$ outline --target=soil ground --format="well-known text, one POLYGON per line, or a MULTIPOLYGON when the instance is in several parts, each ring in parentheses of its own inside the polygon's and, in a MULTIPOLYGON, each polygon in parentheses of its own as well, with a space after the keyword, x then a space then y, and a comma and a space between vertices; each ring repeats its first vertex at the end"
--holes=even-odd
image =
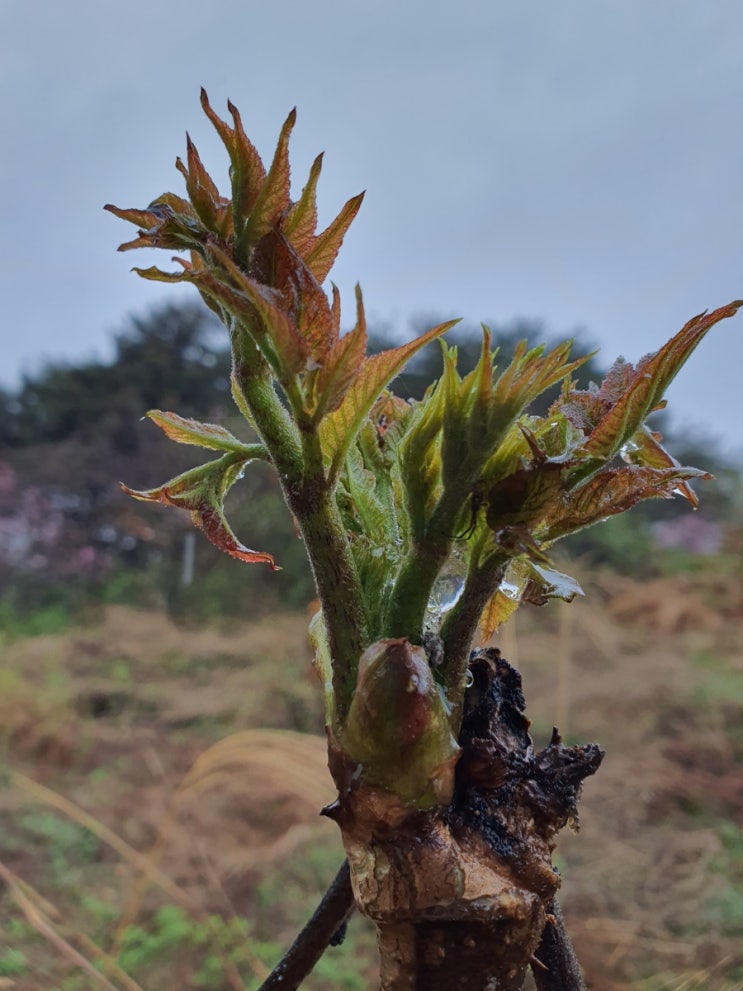
MULTIPOLYGON (((331 879, 342 857, 334 825, 316 814, 334 794, 325 765, 320 701, 309 659, 305 615, 276 615, 246 627, 195 629, 176 625, 165 615, 109 606, 89 624, 59 634, 0 641, 0 743, 4 766, 0 804, 0 991, 83 991, 97 987, 149 991, 240 991, 257 987, 331 879)), ((641 584, 597 573, 582 576, 587 600, 522 611, 496 642, 522 673, 535 744, 544 745, 555 723, 569 742, 599 741, 608 752, 601 771, 585 785, 579 834, 560 837, 557 860, 563 875, 562 905, 591 989, 598 991, 741 991, 743 984, 743 599, 740 581, 713 571, 641 584)), ((307 988, 373 989, 376 959, 369 926, 355 918, 343 946, 329 950, 307 988)))

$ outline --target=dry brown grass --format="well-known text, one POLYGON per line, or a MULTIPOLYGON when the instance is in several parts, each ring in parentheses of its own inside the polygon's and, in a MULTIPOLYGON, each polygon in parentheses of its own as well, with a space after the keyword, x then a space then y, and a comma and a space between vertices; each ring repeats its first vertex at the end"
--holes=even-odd
MULTIPOLYGON (((29 801, 43 801, 95 832, 111 852, 87 869, 87 882, 118 890, 118 929, 136 918, 145 919, 171 883, 167 899, 198 913, 247 913, 285 939, 290 925, 276 907, 262 909, 256 893, 267 877, 278 888, 290 865, 316 847, 339 850, 333 825, 316 814, 333 793, 325 762, 320 703, 308 661, 304 616, 274 617, 244 630, 182 630, 161 615, 108 609, 100 625, 61 636, 15 642, 7 648, 3 666, 14 677, 15 694, 0 699, 0 714, 11 766, 62 798, 54 800, 16 778, 17 789, 0 797, 8 837, 17 845, 3 858, 12 876, 30 883, 81 928, 64 891, 51 890, 44 850, 23 839, 23 815, 29 801), (88 703, 109 693, 120 705, 95 717, 88 703), (109 843, 107 829, 121 842, 109 843)), ((521 666, 536 743, 543 743, 556 720, 572 739, 598 739, 609 752, 600 773, 586 784, 580 837, 563 836, 558 851, 564 874, 564 906, 592 987, 600 991, 740 990, 743 986, 743 892, 743 870, 734 858, 743 854, 743 649, 741 585, 708 576, 636 586, 613 578, 588 576, 589 600, 525 613, 498 638, 506 656, 521 666)), ((13 979, 12 991, 39 991, 34 976, 13 979)), ((83 954, 83 945, 66 933, 61 936, 83 954)))

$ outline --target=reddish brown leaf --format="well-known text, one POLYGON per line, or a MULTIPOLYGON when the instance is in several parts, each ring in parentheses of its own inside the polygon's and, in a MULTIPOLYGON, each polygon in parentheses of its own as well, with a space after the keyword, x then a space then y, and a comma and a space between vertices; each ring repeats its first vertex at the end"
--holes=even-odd
POLYGON ((545 524, 539 533, 540 540, 550 542, 625 511, 643 500, 650 498, 672 498, 682 483, 692 478, 707 479, 712 477, 702 470, 686 467, 677 467, 661 469, 633 466, 615 468, 606 468, 595 475, 590 481, 566 494, 560 503, 556 503, 545 524))
POLYGON ((270 554, 251 550, 238 541, 226 520, 223 510, 223 503, 226 493, 238 478, 246 463, 246 458, 233 454, 228 454, 217 460, 184 473, 158 488, 147 490, 134 490, 122 484, 122 491, 139 500, 164 504, 189 511, 193 523, 202 530, 210 541, 221 550, 233 557, 249 563, 258 562, 268 563, 272 570, 279 570, 270 554))
POLYGON ((506 594, 498 589, 488 602, 481 615, 474 641, 476 646, 481 646, 489 642, 495 633, 510 617, 519 607, 521 599, 521 588, 515 596, 506 594))
POLYGON ((356 286, 357 320, 353 330, 335 342, 318 373, 316 384, 318 400, 313 419, 317 424, 323 417, 337 409, 363 365, 367 339, 366 324, 360 287, 356 286))
POLYGON ((305 257, 305 261, 319 284, 324 282, 334 262, 343 241, 346 232, 359 210, 364 197, 364 192, 348 200, 339 214, 326 230, 315 238, 305 257))
POLYGON ((265 166, 259 154, 246 134, 239 111, 229 100, 228 108, 234 120, 235 162, 233 177, 233 209, 237 223, 238 218, 245 218, 251 213, 257 200, 266 176, 265 166))
POLYGON ((173 282, 190 281, 190 276, 188 272, 166 272, 154 266, 151 266, 146 269, 135 267, 131 270, 141 277, 150 281, 173 282))
POLYGON ((743 301, 735 301, 710 313, 704 313, 691 319, 671 340, 658 351, 642 359, 630 375, 631 366, 624 364, 615 365, 608 378, 604 395, 599 390, 599 395, 614 404, 594 429, 584 446, 584 452, 589 458, 604 462, 608 461, 617 453, 624 442, 637 431, 650 411, 657 406, 669 384, 711 327, 718 322, 735 314, 743 301))
POLYGON ((301 269, 298 301, 297 326, 300 334, 306 345, 310 355, 315 362, 324 364, 329 350, 336 342, 337 336, 334 330, 333 316, 327 295, 305 266, 301 269))
POLYGON ((317 223, 316 190, 322 166, 323 156, 321 152, 316 158, 311 168, 308 180, 298 200, 291 208, 282 226, 282 230, 295 249, 303 257, 311 247, 314 240, 317 223))
POLYGON ((281 231, 274 229, 264 236, 253 249, 250 264, 250 274, 255 280, 280 291, 283 310, 296 326, 307 352, 315 365, 319 366, 324 363, 327 352, 337 338, 330 306, 327 296, 306 265, 304 261, 281 231))
POLYGON ((140 228, 147 230, 160 224, 162 217, 148 209, 127 209, 119 208, 111 204, 105 204, 103 209, 113 214, 119 218, 134 224, 140 228))
POLYGON ((229 154, 231 163, 233 213, 236 222, 243 223, 253 207, 265 178, 265 169, 257 151, 245 133, 239 113, 232 103, 228 101, 228 108, 234 120, 234 129, 221 119, 210 106, 206 92, 202 87, 201 94, 201 101, 203 109, 220 136, 229 154))
POLYGON ((208 271, 194 275, 193 280, 207 288, 210 293, 226 305, 235 315, 247 318, 249 331, 260 338, 264 333, 273 344, 281 366, 274 370, 278 373, 288 372, 294 374, 304 369, 307 361, 308 349, 295 324, 282 306, 282 299, 279 293, 251 278, 239 268, 226 252, 212 244, 210 251, 222 266, 234 285, 230 286, 208 271), (255 315, 261 318, 262 328, 255 327, 255 315))
POLYGON ((340 333, 341 307, 340 294, 336 285, 331 283, 332 293, 331 316, 331 344, 338 340, 340 333))
POLYGON ((179 158, 177 162, 184 176, 189 197, 197 214, 205 226, 212 231, 218 232, 221 226, 222 217, 227 203, 222 199, 216 186, 202 163, 195 146, 187 133, 187 146, 188 168, 184 168, 179 158))
POLYGON ((277 225, 290 206, 290 171, 288 151, 289 139, 296 120, 296 112, 294 108, 287 118, 281 130, 274 158, 251 211, 241 239, 244 244, 256 242, 266 233, 277 225))

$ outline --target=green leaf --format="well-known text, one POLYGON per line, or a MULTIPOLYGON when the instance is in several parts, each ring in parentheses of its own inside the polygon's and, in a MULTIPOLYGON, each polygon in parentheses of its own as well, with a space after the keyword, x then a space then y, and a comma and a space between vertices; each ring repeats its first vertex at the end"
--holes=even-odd
POLYGON ((331 462, 330 477, 336 479, 349 447, 377 399, 390 381, 398 374, 409 359, 428 342, 440 336, 456 324, 457 319, 438 325, 408 344, 382 352, 365 360, 353 384, 345 396, 339 408, 323 420, 319 430, 323 454, 331 462))
POLYGON ((168 438, 176 442, 243 455, 247 459, 255 459, 268 460, 268 453, 262 444, 249 445, 242 442, 223 426, 203 423, 194 419, 182 417, 175 413, 152 410, 145 415, 161 428, 168 438))
POLYGON ((134 490, 121 483, 122 491, 138 500, 160 503, 189 511, 193 522, 215 546, 229 555, 246 562, 264 562, 269 564, 272 570, 279 570, 270 554, 249 549, 238 541, 224 516, 223 505, 225 495, 240 476, 247 462, 243 454, 229 453, 214 461, 181 474, 158 488, 147 490, 134 490))
POLYGON ((498 377, 494 385, 493 392, 494 409, 500 409, 499 416, 506 415, 509 420, 518 415, 541 394, 553 385, 569 376, 593 356, 589 354, 572 361, 568 360, 573 341, 568 340, 545 354, 543 345, 526 351, 526 340, 517 344, 511 364, 498 377))
POLYGON ((441 489, 441 434, 444 410, 444 382, 439 382, 434 389, 430 390, 421 401, 413 406, 405 422, 405 430, 397 446, 401 476, 404 487, 406 508, 413 542, 421 542, 424 538, 426 526, 441 489))
POLYGON ((477 482, 481 483, 487 468, 491 469, 501 446, 510 435, 516 418, 546 389, 567 376, 588 359, 584 357, 568 361, 571 343, 567 341, 546 354, 543 346, 526 351, 526 341, 519 342, 511 362, 493 381, 493 354, 489 348, 489 330, 483 326, 483 348, 477 367, 462 380, 456 369, 456 350, 446 353, 443 381, 446 394, 443 427, 442 459, 445 503, 457 513, 477 482))

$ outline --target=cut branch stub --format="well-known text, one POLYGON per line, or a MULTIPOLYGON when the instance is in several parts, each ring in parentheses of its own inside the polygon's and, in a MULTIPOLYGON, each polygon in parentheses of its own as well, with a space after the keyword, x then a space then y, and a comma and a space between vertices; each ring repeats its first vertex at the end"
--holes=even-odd
POLYGON ((331 736, 331 770, 339 787, 339 800, 326 812, 339 822, 348 859, 357 907, 377 924, 383 963, 381 991, 442 990, 457 987, 464 976, 469 991, 497 988, 512 991, 521 988, 526 970, 543 934, 549 908, 561 881, 551 862, 556 833, 567 824, 577 824, 577 802, 583 779, 598 769, 604 752, 595 744, 565 748, 556 730, 548 746, 535 754, 529 733, 520 676, 493 648, 473 653, 470 665, 472 683, 466 692, 453 797, 449 806, 420 811, 385 789, 364 781, 364 767, 349 760, 331 736))

